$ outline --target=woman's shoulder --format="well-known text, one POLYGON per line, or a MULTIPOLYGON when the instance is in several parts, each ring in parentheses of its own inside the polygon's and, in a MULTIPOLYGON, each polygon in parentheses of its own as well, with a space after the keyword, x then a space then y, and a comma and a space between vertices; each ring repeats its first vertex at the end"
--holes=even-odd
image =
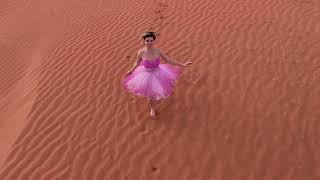
POLYGON ((139 48, 141 49, 138 49, 139 54, 140 53, 144 51, 144 48, 139 48))
POLYGON ((163 56, 164 53, 162 49, 158 48, 157 49, 157 53, 161 56, 163 56))
POLYGON ((162 49, 158 48, 155 48, 156 52, 159 54, 161 54, 163 52, 162 49))
POLYGON ((138 55, 142 56, 145 50, 143 49, 145 48, 142 48, 138 50, 138 55))

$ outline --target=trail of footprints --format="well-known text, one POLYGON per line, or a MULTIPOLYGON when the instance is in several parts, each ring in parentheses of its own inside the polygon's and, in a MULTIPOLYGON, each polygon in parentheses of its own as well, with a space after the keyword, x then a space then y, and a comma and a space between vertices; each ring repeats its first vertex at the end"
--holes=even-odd
MULTIPOLYGON (((154 12, 155 13, 154 22, 155 27, 159 27, 162 24, 165 17, 164 15, 164 11, 169 7, 169 4, 165 2, 161 1, 163 2, 157 2, 156 4, 156 8, 154 12)), ((129 60, 133 57, 129 55, 128 54, 125 58, 127 62, 131 62, 131 60, 129 60)), ((150 31, 155 31, 155 28, 152 26, 147 29, 150 31)), ((160 35, 160 33, 158 32, 156 34, 158 38, 160 35)))
POLYGON ((168 3, 162 2, 158 2, 156 7, 157 7, 155 11, 154 12, 156 16, 155 19, 154 17, 155 22, 159 23, 158 22, 162 23, 162 22, 164 18, 164 13, 163 13, 168 7, 169 6, 168 3))

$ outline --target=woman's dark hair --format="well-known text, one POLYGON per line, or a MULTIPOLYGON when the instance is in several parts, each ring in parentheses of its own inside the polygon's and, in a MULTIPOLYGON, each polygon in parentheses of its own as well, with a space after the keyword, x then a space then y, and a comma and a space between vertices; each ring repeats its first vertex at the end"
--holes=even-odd
POLYGON ((141 36, 141 38, 145 39, 144 40, 148 37, 152 37, 155 41, 156 40, 156 36, 155 32, 144 32, 141 36))

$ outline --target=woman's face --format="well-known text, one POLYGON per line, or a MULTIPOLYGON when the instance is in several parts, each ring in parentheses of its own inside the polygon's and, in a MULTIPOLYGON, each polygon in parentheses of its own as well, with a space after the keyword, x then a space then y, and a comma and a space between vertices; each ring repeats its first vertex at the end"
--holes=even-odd
POLYGON ((146 37, 144 41, 145 45, 149 47, 152 47, 155 41, 153 38, 154 37, 146 37))

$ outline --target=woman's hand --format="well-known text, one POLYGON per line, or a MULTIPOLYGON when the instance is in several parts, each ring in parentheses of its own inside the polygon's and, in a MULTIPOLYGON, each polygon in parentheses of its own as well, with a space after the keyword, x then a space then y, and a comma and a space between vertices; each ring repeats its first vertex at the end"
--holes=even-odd
POLYGON ((193 62, 185 62, 187 63, 183 63, 182 66, 186 67, 190 67, 192 63, 193 62))

